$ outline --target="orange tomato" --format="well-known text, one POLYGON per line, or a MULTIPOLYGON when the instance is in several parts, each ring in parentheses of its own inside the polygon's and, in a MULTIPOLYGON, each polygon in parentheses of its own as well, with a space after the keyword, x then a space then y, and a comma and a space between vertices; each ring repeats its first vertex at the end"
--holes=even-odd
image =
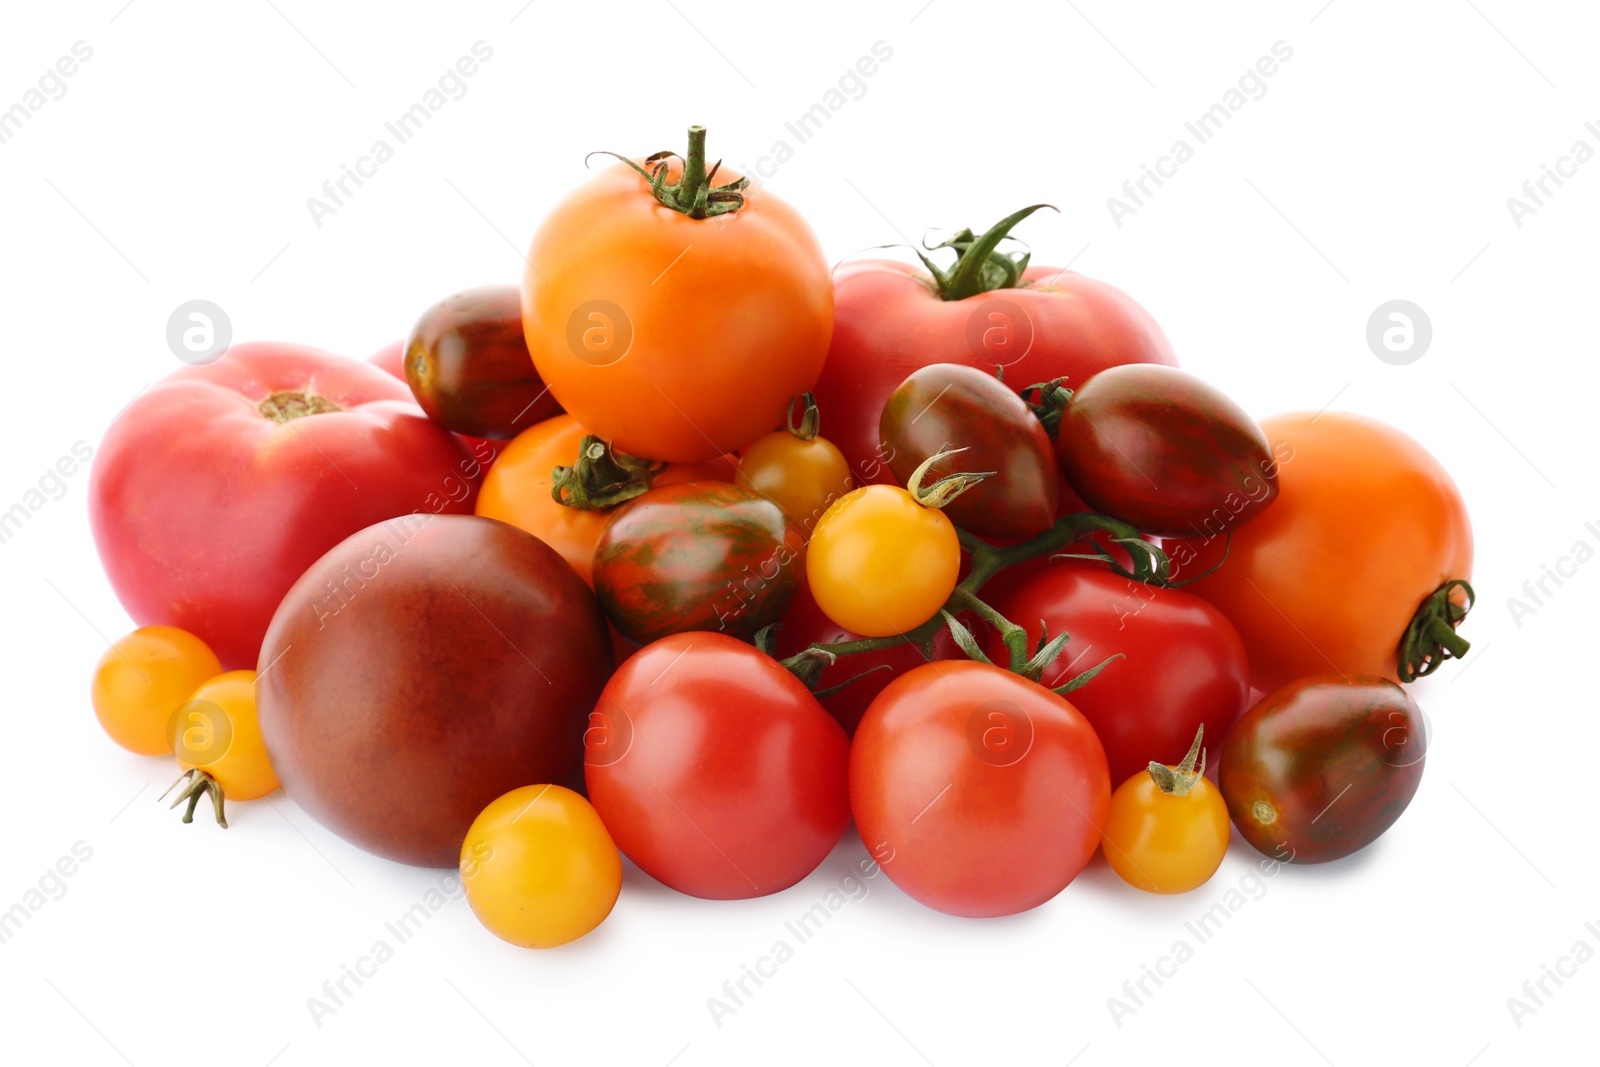
POLYGON ((91 687, 91 702, 104 731, 121 747, 141 755, 161 755, 172 751, 168 731, 174 713, 201 684, 223 672, 217 656, 196 636, 171 626, 152 626, 139 629, 115 641, 96 666, 91 687))
MULTIPOLYGON (((780 425, 790 398, 811 388, 821 371, 831 336, 833 289, 829 268, 813 232, 797 212, 765 188, 753 185, 723 195, 709 217, 696 218, 659 200, 643 175, 621 163, 600 173, 557 205, 532 239, 523 286, 523 325, 534 364, 566 411, 622 452, 671 462, 700 461, 733 451, 780 425)), ((675 158, 668 165, 668 196, 679 183, 685 166, 675 158)), ((724 167, 714 175, 717 187, 740 179, 724 167)), ((692 129, 690 159, 696 159, 692 129)))
MULTIPOLYGON (((1297 678, 1330 671, 1398 678, 1397 646, 1422 602, 1449 580, 1470 580, 1474 544, 1467 511, 1456 486, 1441 465, 1415 441, 1383 423, 1355 415, 1327 412, 1284 415, 1260 423, 1277 457, 1280 496, 1255 519, 1235 529, 1225 563, 1190 589, 1215 604, 1237 627, 1249 653, 1254 687, 1269 692, 1297 678)), ((1222 536, 1208 542, 1179 541, 1166 545, 1179 577, 1200 571, 1221 552, 1222 536)))
MULTIPOLYGON (((577 461, 581 439, 591 432, 570 415, 559 415, 534 425, 507 444, 486 475, 476 504, 476 515, 502 520, 538 537, 565 558, 591 588, 594 548, 611 512, 585 510, 556 502, 551 494, 551 475, 555 466, 569 466, 577 461)), ((729 457, 719 456, 701 463, 670 465, 653 477, 653 487, 695 480, 733 481, 738 467, 729 457)))

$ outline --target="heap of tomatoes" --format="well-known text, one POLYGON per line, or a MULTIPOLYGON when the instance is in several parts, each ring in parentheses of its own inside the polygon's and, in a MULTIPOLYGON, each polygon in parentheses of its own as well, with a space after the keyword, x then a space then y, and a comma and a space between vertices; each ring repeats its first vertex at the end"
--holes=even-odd
POLYGON ((1102 850, 1113 871, 1142 891, 1184 893, 1207 881, 1237 834, 1276 862, 1330 861, 1370 844, 1398 818, 1418 787, 1428 745, 1420 710, 1403 685, 1464 654, 1473 538, 1461 496, 1438 462, 1396 429, 1335 411, 1255 420, 1220 391, 1182 369, 1152 316, 1105 282, 1032 263, 1006 241, 1039 204, 902 262, 851 262, 831 273, 811 229, 789 205, 706 159, 704 129, 692 127, 687 152, 622 158, 555 207, 532 241, 522 282, 454 294, 424 312, 406 341, 363 363, 288 344, 245 344, 148 389, 111 427, 92 473, 92 527, 112 585, 141 628, 108 650, 95 674, 93 704, 109 735, 132 752, 176 756, 188 810, 285 790, 310 814, 356 845, 403 863, 459 867, 473 911, 501 938, 534 947, 565 943, 598 925, 619 897, 623 854, 648 875, 688 895, 729 900, 780 892, 813 872, 854 822, 874 863, 915 900, 952 915, 1009 915, 1051 900, 1102 850))

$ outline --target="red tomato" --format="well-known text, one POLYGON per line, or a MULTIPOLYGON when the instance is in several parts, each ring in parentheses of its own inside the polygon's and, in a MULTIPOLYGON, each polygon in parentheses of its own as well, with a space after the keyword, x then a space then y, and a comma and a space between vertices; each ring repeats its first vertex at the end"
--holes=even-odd
POLYGON ((851 807, 865 845, 894 882, 915 899, 944 913, 966 916, 999 916, 1024 911, 1050 900, 1084 868, 1099 845, 1110 802, 1110 780, 1104 752, 1089 723, 1066 699, 999 667, 968 660, 926 664, 893 681, 870 706, 857 731, 850 754, 851 807))
MULTIPOLYGON (((1218 748, 1249 701, 1249 666, 1244 645, 1233 625, 1212 604, 1179 589, 1162 589, 1123 578, 1096 564, 1054 563, 1029 575, 1021 583, 985 590, 993 608, 1027 630, 1030 650, 1038 647, 1041 619, 1052 637, 1066 631, 1072 638, 1040 679, 1045 686, 1056 687, 1118 652, 1123 655, 1068 698, 1092 724, 1106 751, 1112 781, 1120 784, 1153 761, 1176 765, 1183 757, 1202 722, 1214 750, 1218 748)), ((1005 662, 1006 650, 997 633, 986 634, 985 651, 997 662, 1005 662)))
POLYGON ((896 481, 880 448, 879 418, 890 395, 914 370, 935 363, 964 363, 991 372, 1003 365, 1006 383, 1018 391, 1034 383, 1065 376, 1070 388, 1109 366, 1138 362, 1177 365, 1171 346, 1151 315, 1120 290, 1084 275, 1046 267, 1028 267, 1022 287, 994 290, 956 301, 940 299, 930 276, 918 267, 883 259, 846 263, 835 271, 834 327, 827 361, 813 390, 831 439, 847 457, 857 484, 896 481))
POLYGON ((409 513, 471 513, 482 467, 454 437, 425 418, 405 386, 368 364, 302 346, 273 343, 236 344, 217 363, 181 368, 137 397, 110 427, 95 459, 90 485, 90 520, 100 556, 122 605, 139 624, 173 625, 193 633, 214 650, 225 668, 253 667, 271 615, 293 582, 319 557, 352 533, 386 519, 409 513))
POLYGON ((585 735, 585 773, 589 797, 621 851, 648 874, 679 892, 710 899, 741 899, 774 893, 793 885, 817 867, 841 837, 850 817, 845 778, 850 742, 805 687, 782 666, 753 647, 719 633, 691 632, 668 636, 638 651, 619 667, 602 694, 585 735))

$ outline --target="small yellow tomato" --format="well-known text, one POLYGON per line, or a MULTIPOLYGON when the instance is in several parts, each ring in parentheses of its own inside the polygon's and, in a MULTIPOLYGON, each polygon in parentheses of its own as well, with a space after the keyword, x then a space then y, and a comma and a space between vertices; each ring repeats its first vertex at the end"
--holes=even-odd
POLYGON ((196 689, 189 700, 179 708, 173 722, 171 748, 183 769, 204 772, 228 800, 253 800, 277 790, 279 783, 268 758, 257 718, 255 683, 256 671, 240 670, 218 675, 196 689))
POLYGON ((910 490, 888 485, 870 485, 852 491, 832 505, 817 524, 808 547, 806 565, 808 584, 819 609, 837 625, 865 637, 887 636, 912 630, 936 614, 955 588, 960 564, 960 544, 953 524, 939 509, 922 505, 910 490))
POLYGON ((481 923, 496 936, 523 947, 549 948, 575 940, 598 926, 610 913, 620 892, 622 872, 619 853, 596 811, 582 795, 558 785, 532 785, 513 790, 490 803, 472 823, 462 847, 460 869, 468 902, 481 923))
POLYGON ((852 481, 848 462, 836 446, 822 437, 803 438, 787 430, 779 430, 759 438, 741 451, 738 466, 737 485, 771 499, 780 507, 792 526, 808 538, 829 506, 852 489, 852 481))
POLYGON ((91 702, 101 726, 112 740, 127 750, 144 755, 162 755, 171 752, 168 733, 169 722, 174 712, 200 684, 222 672, 218 658, 202 640, 183 630, 168 626, 143 627, 117 640, 97 663, 91 686, 91 702))
POLYGON ((1195 762, 1203 733, 1202 727, 1184 761, 1174 768, 1158 764, 1129 778, 1113 792, 1103 835, 1104 853, 1112 868, 1126 882, 1144 891, 1167 894, 1188 892, 1208 881, 1220 866, 1228 844, 1230 832, 1228 811, 1221 793, 1203 775, 1203 755, 1197 772, 1195 762))

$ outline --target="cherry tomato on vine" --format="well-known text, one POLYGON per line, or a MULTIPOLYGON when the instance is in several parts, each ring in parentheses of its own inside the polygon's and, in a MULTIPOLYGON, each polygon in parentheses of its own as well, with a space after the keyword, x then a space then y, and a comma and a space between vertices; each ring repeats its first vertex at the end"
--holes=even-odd
POLYGON ((833 504, 818 523, 806 552, 806 575, 812 595, 823 612, 836 623, 862 636, 887 636, 912 630, 936 614, 955 588, 960 565, 960 545, 952 522, 938 509, 922 505, 911 491, 893 486, 871 485, 854 490, 833 504))
MULTIPOLYGON (((262 736, 257 711, 255 670, 240 670, 222 674, 201 685, 173 714, 170 725, 171 750, 189 777, 189 786, 179 794, 173 805, 210 793, 219 823, 226 827, 222 800, 256 800, 278 789, 279 781, 270 762, 262 736)), ((183 821, 189 822, 196 804, 192 801, 183 821)))
POLYGON ((781 423, 790 398, 811 388, 826 358, 832 323, 833 286, 827 262, 813 232, 797 212, 762 186, 752 185, 723 166, 708 175, 703 127, 690 127, 687 157, 644 161, 662 180, 658 185, 640 164, 627 162, 602 171, 555 207, 532 240, 523 284, 523 316, 527 342, 536 368, 566 410, 622 452, 668 461, 702 461, 744 446, 781 423))
POLYGON ((775 660, 749 645, 722 634, 696 632, 673 635, 645 647, 618 668, 598 701, 585 736, 585 774, 589 797, 624 854, 651 876, 680 892, 711 899, 740 899, 770 894, 791 886, 816 868, 839 840, 850 818, 845 779, 850 745, 841 729, 797 678, 775 660))
POLYGON ((1177 766, 1154 764, 1128 778, 1113 792, 1103 834, 1107 862, 1125 882, 1148 892, 1168 894, 1188 892, 1210 880, 1224 859, 1230 836, 1229 814, 1221 793, 1204 777, 1203 732, 1198 730, 1188 756, 1177 766))
POLYGON ((1090 725, 1066 699, 1020 676, 975 660, 925 664, 892 681, 869 707, 857 731, 850 751, 850 793, 853 815, 868 850, 898 887, 925 905, 955 916, 999 916, 1025 911, 1054 897, 1082 870, 1097 849, 1110 800, 1110 783, 1104 752, 1090 725))
MULTIPOLYGON (((1473 537, 1466 508, 1454 483, 1439 463, 1411 438, 1375 420, 1338 412, 1287 414, 1261 423, 1278 459, 1279 498, 1260 517, 1234 531, 1223 565, 1189 588, 1221 609, 1235 625, 1248 648, 1255 687, 1268 692, 1295 678, 1330 671, 1408 679, 1465 652, 1467 645, 1453 632, 1470 601, 1458 582, 1471 579, 1473 537), (1416 640, 1402 663, 1399 646, 1416 619, 1416 640)), ((1178 577, 1201 572, 1222 553, 1224 537, 1214 535, 1209 542, 1193 538, 1166 545, 1178 577)))
POLYGON ((597 927, 610 913, 620 893, 622 871, 619 853, 599 815, 583 796, 560 785, 531 785, 512 790, 491 802, 472 823, 461 848, 460 871, 467 900, 480 922, 497 937, 522 947, 548 948, 574 941, 597 927))
POLYGON ((91 686, 91 702, 101 726, 112 740, 128 751, 143 755, 162 755, 172 752, 168 730, 172 714, 201 684, 223 672, 218 658, 204 642, 186 631, 171 626, 151 626, 138 629, 114 642, 97 664, 91 686))

